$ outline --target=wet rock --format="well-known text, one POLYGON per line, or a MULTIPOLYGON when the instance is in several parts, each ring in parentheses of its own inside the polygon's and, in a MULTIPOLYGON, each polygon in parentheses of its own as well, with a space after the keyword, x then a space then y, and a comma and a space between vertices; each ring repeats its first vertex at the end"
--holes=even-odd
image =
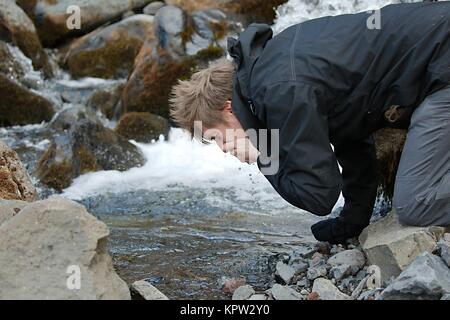
POLYGON ((146 6, 143 10, 143 13, 149 15, 156 15, 157 11, 166 5, 164 2, 160 1, 155 1, 146 6))
POLYGON ((26 170, 22 164, 17 153, 0 140, 0 199, 13 200, 33 201, 37 200, 38 196, 37 192, 30 179, 26 170))
POLYGON ((319 299, 322 300, 350 300, 350 297, 341 292, 336 286, 334 286, 330 280, 322 278, 320 278, 315 280, 313 286, 312 291, 317 293, 319 295, 319 299))
POLYGON ((81 120, 87 119, 97 124, 101 124, 100 120, 96 113, 92 110, 80 104, 73 105, 66 107, 57 113, 48 126, 53 129, 59 132, 67 131, 78 124, 81 120))
POLYGON ((444 240, 440 240, 442 241, 439 241, 438 246, 439 253, 442 259, 450 269, 450 243, 444 240))
POLYGON ((131 286, 131 290, 133 298, 133 299, 150 300, 169 300, 167 296, 166 296, 162 293, 156 288, 147 281, 145 280, 135 281, 131 286))
POLYGON ((352 273, 352 269, 351 266, 343 264, 341 264, 330 269, 330 276, 338 281, 339 281, 348 276, 352 273))
POLYGON ((286 2, 286 0, 248 0, 244 1, 240 0, 230 0, 226 2, 225 8, 235 13, 243 16, 246 24, 251 22, 264 23, 272 24, 276 17, 276 13, 275 9, 286 2))
POLYGON ((60 0, 56 1, 40 0, 31 1, 27 0, 17 0, 17 2, 31 18, 34 22, 41 40, 45 46, 53 46, 69 37, 77 35, 85 34, 106 23, 118 19, 126 12, 135 9, 144 7, 153 0, 108 0, 86 1, 78 1, 75 3, 71 0, 60 0), (71 15, 67 13, 67 8, 75 4, 81 9, 81 23, 80 28, 69 29, 66 22, 71 15))
POLYGON ((248 299, 255 294, 255 292, 251 285, 245 285, 236 289, 233 295, 232 300, 246 300, 248 299))
POLYGON ((21 210, 29 204, 29 202, 17 200, 8 200, 0 199, 0 226, 5 222, 20 213, 21 210))
POLYGON ((283 286, 279 284, 275 284, 269 291, 268 289, 268 294, 272 296, 275 300, 303 300, 302 295, 295 290, 287 286, 283 286))
POLYGON ((39 161, 36 174, 44 184, 57 190, 61 190, 69 186, 74 178, 85 173, 101 170, 115 170, 124 171, 134 167, 140 166, 146 161, 138 148, 111 130, 89 120, 86 119, 81 121, 71 128, 67 133, 55 137, 51 145, 44 154, 39 161))
POLYGON ((189 40, 193 33, 193 28, 187 25, 187 14, 180 8, 172 5, 168 5, 159 9, 155 16, 154 23, 154 31, 159 47, 173 55, 182 56, 186 54, 186 50, 185 46, 187 41, 189 40))
POLYGON ((115 273, 112 261, 107 251, 107 242, 109 231, 105 224, 88 213, 84 207, 74 202, 58 197, 53 197, 43 201, 34 202, 22 209, 20 213, 0 226, 0 288, 0 299, 56 299, 60 300, 121 299, 130 299, 129 289, 124 281, 115 273))
POLYGON ((372 224, 365 229, 359 238, 363 250, 367 257, 369 264, 376 265, 381 268, 381 274, 382 282, 386 283, 390 278, 398 276, 415 258, 425 251, 432 252, 436 246, 436 239, 441 237, 444 231, 444 228, 426 228, 402 226, 399 222, 397 217, 393 212, 386 217, 372 224))
POLYGON ((364 255, 361 251, 356 249, 351 249, 353 250, 346 250, 338 253, 330 258, 329 258, 327 263, 333 266, 346 265, 352 267, 356 267, 357 269, 361 269, 365 264, 366 260, 364 255))
POLYGON ((45 76, 49 77, 53 76, 53 67, 47 54, 44 50, 42 46, 34 25, 30 18, 26 14, 13 0, 2 0, 0 3, 0 33, 2 38, 13 43, 22 50, 23 53, 32 60, 34 67, 39 70, 42 70, 45 76))
POLYGON ((33 92, 0 72, 0 96, 2 97, 0 100, 0 126, 22 125, 40 123, 44 121, 50 121, 54 113, 52 103, 45 98, 33 92))
POLYGON ((20 63, 16 59, 6 43, 0 40, 0 73, 2 73, 12 80, 19 80, 23 78, 25 72, 20 63))
POLYGON ((122 100, 124 112, 147 112, 167 118, 169 118, 169 97, 173 86, 177 83, 178 79, 185 79, 191 76, 197 63, 194 58, 190 57, 179 59, 174 58, 165 52, 154 48, 154 43, 149 40, 143 47, 136 60, 135 68, 126 85, 123 94, 122 100), (154 49, 159 53, 155 56, 154 49))
POLYGON ((153 33, 153 17, 146 15, 135 15, 119 22, 111 25, 102 29, 98 29, 91 33, 79 39, 72 44, 66 58, 66 62, 71 75, 76 78, 85 77, 112 78, 127 78, 133 69, 134 61, 147 37, 153 33))
POLYGON ((295 274, 295 269, 289 266, 281 261, 279 261, 276 266, 276 275, 280 277, 284 282, 284 283, 289 285, 291 282, 295 274))
POLYGON ((149 143, 155 140, 157 141, 161 135, 167 136, 169 131, 169 124, 167 120, 159 116, 144 112, 142 113, 134 112, 124 114, 119 121, 116 128, 117 133, 126 139, 130 140, 134 140, 138 142, 149 143))
POLYGON ((425 251, 415 259, 381 294, 381 298, 385 300, 434 300, 441 299, 443 295, 450 293, 450 270, 440 258, 425 251))
POLYGON ((121 98, 125 83, 117 83, 97 90, 93 92, 89 99, 87 103, 88 107, 100 112, 109 119, 119 119, 121 115, 122 111, 121 104, 121 98))

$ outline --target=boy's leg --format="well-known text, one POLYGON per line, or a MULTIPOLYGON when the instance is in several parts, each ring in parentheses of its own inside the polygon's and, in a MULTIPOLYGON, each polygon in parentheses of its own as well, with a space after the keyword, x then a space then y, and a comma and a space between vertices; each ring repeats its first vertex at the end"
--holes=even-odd
POLYGON ((408 225, 421 226, 428 226, 433 225, 446 226, 450 225, 450 86, 449 86, 427 97, 419 107, 414 112, 401 159, 396 179, 393 203, 401 222, 408 225))

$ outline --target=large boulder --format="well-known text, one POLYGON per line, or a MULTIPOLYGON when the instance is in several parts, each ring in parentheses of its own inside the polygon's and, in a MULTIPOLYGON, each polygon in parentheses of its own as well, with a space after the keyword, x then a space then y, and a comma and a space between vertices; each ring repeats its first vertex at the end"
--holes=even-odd
POLYGON ((83 119, 64 134, 56 136, 50 146, 39 161, 36 173, 39 178, 44 184, 57 190, 61 190, 69 186, 74 178, 85 173, 103 170, 115 170, 124 171, 134 167, 141 166, 145 161, 144 157, 137 147, 126 140, 117 134, 112 130, 104 127, 100 124, 87 119, 83 119))
POLYGON ((330 280, 323 278, 319 278, 314 281, 312 292, 318 293, 318 298, 321 300, 349 300, 352 298, 347 295, 341 292, 330 280))
POLYGON ((370 264, 379 266, 381 270, 382 283, 387 283, 391 278, 396 277, 418 256, 424 252, 432 252, 436 248, 438 239, 444 234, 445 229, 440 227, 413 227, 401 225, 394 211, 386 217, 368 226, 362 233, 359 238, 363 250, 367 257, 370 264))
POLYGON ((96 30, 74 42, 66 56, 66 62, 72 76, 76 78, 84 77, 115 78, 127 78, 133 69, 134 61, 142 46, 146 38, 153 33, 153 16, 143 15, 135 15, 105 28, 96 30))
POLYGON ((0 100, 0 126, 22 125, 40 123, 44 121, 50 121, 54 113, 52 103, 42 96, 37 94, 6 75, 0 72, 0 96, 2 97, 0 100))
POLYGON ((47 200, 34 202, 23 208, 17 215, 0 225, 0 299, 81 300, 107 299, 120 300, 130 299, 130 293, 126 284, 114 271, 112 260, 107 251, 107 241, 109 234, 107 226, 88 213, 84 207, 74 202, 58 197, 53 197, 47 200))
POLYGON ((62 40, 66 39, 71 36, 85 34, 106 23, 120 18, 122 14, 131 10, 143 7, 153 0, 98 0, 94 1, 88 0, 55 0, 51 1, 45 0, 17 0, 17 2, 33 20, 38 31, 40 38, 45 46, 53 46, 62 40), (67 13, 67 9, 74 5, 80 7, 81 24, 80 29, 69 29, 67 25, 67 20, 73 13, 67 13))
POLYGON ((12 200, 35 201, 38 197, 37 191, 31 182, 27 172, 23 166, 16 152, 10 148, 0 140, 0 198, 3 199, 12 200))
POLYGON ((0 39, 13 42, 16 46, 20 48, 25 55, 31 59, 35 68, 43 71, 45 76, 50 77, 53 75, 53 68, 49 58, 42 46, 34 25, 30 18, 26 14, 19 6, 17 6, 14 0, 2 0, 0 3, 0 39))
POLYGON ((413 261, 381 294, 381 299, 390 300, 439 300, 446 294, 450 294, 450 270, 440 258, 425 251, 413 261))
POLYGON ((0 226, 5 222, 12 218, 18 214, 19 214, 22 209, 29 205, 29 202, 18 200, 10 200, 0 199, 0 226))
POLYGON ((159 116, 144 112, 142 113, 135 112, 124 114, 119 121, 116 130, 117 133, 126 139, 130 140, 134 140, 138 142, 149 143, 154 140, 158 140, 161 135, 166 136, 168 135, 169 128, 169 124, 167 120, 159 116))
POLYGON ((134 300, 150 300, 152 301, 169 300, 167 296, 165 295, 152 285, 149 281, 145 280, 135 281, 131 286, 131 290, 132 296, 134 300))
POLYGON ((159 9, 155 16, 154 25, 154 32, 160 47, 166 51, 176 55, 182 56, 186 54, 185 47, 186 43, 190 38, 193 32, 192 28, 187 24, 188 20, 186 14, 183 10, 176 6, 168 5, 159 9))
POLYGON ((192 74, 197 64, 194 58, 190 57, 180 58, 176 58, 155 45, 155 41, 148 41, 143 47, 136 60, 135 68, 126 85, 123 92, 122 101, 124 112, 147 112, 169 118, 169 98, 172 88, 180 78, 189 78, 192 74))

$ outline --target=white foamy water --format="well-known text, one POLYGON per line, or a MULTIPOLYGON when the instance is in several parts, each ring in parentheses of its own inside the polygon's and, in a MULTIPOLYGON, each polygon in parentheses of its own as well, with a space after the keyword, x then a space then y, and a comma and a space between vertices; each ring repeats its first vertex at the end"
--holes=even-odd
POLYGON ((378 9, 384 6, 391 4, 411 2, 422 2, 419 0, 289 0, 288 2, 277 9, 277 18, 273 27, 274 33, 279 33, 291 25, 316 18, 327 16, 333 16, 343 14, 348 14, 378 9))

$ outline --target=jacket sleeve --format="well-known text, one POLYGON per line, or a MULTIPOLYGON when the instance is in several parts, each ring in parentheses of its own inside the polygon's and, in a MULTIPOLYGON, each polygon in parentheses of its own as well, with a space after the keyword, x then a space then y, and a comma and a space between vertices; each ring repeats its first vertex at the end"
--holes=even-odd
MULTIPOLYGON (((318 215, 326 215, 331 212, 341 192, 342 180, 334 153, 329 142, 328 123, 324 104, 324 96, 316 87, 308 83, 296 82, 283 82, 269 86, 264 91, 264 95, 256 106, 257 117, 266 125, 269 130, 279 130, 279 168, 277 173, 273 175, 266 175, 267 179, 281 196, 290 203, 295 206, 318 215)), ((258 158, 258 165, 261 170, 262 164, 258 158)), ((270 148, 274 147, 273 141, 270 148)))

